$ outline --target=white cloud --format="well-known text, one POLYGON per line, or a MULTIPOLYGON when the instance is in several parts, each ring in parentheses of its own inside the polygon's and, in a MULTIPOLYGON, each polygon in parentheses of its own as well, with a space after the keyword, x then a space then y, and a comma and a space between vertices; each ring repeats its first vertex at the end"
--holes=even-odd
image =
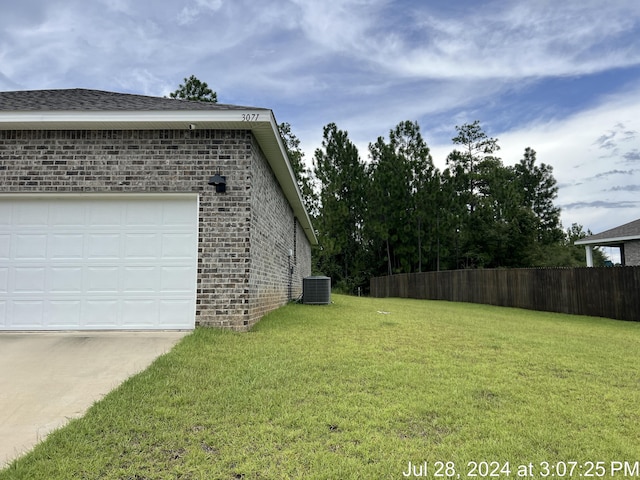
POLYGON ((300 10, 299 28, 315 45, 326 48, 328 52, 342 52, 347 51, 351 54, 359 52, 369 52, 371 45, 377 43, 373 30, 376 14, 386 2, 378 0, 336 0, 329 2, 313 0, 291 0, 300 10))
POLYGON ((516 130, 497 134, 502 148, 500 152, 504 162, 509 165, 519 161, 525 148, 529 146, 537 151, 537 161, 551 165, 560 188, 556 204, 563 207, 562 219, 565 227, 578 222, 596 233, 638 218, 640 214, 640 201, 632 186, 638 184, 640 168, 629 168, 628 159, 634 157, 640 147, 640 119, 637 114, 640 109, 640 89, 622 92, 606 98, 597 106, 589 110, 575 113, 569 117, 523 126, 516 130))
POLYGON ((115 78, 121 90, 134 92, 152 96, 157 95, 159 86, 163 96, 168 96, 170 92, 176 91, 177 86, 169 85, 164 79, 159 77, 152 72, 145 68, 134 68, 123 73, 115 78))
POLYGON ((216 12, 222 8, 223 4, 223 0, 191 0, 188 5, 183 8, 177 16, 178 22, 181 25, 187 25, 191 23, 201 15, 207 13, 216 12))
POLYGON ((634 34, 638 21, 637 7, 631 2, 566 2, 515 2, 508 4, 502 2, 476 9, 471 9, 460 17, 445 17, 429 11, 416 14, 415 25, 405 33, 389 33, 385 48, 379 48, 380 42, 367 43, 373 47, 368 51, 380 66, 407 76, 430 78, 514 78, 585 74, 611 68, 635 65, 640 61, 639 40, 634 34))
POLYGON ((129 14, 133 13, 133 6, 130 0, 100 0, 100 2, 106 5, 108 9, 113 10, 111 11, 129 14))

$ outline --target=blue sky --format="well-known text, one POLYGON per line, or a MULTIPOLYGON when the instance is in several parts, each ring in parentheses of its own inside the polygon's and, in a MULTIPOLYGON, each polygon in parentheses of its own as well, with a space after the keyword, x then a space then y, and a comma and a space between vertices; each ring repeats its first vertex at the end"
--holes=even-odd
POLYGON ((403 120, 418 120, 437 166, 444 167, 456 126, 479 119, 488 134, 499 139, 501 157, 507 165, 517 162, 528 145, 538 152, 538 161, 552 165, 560 187, 558 200, 565 228, 576 222, 595 233, 640 218, 640 4, 635 0, 391 1, 379 0, 154 0, 21 0, 0 14, 0 90, 12 90, 80 87, 161 96, 175 90, 184 77, 194 74, 217 91, 221 103, 272 108, 279 122, 289 122, 302 143, 308 162, 321 141, 322 127, 331 121, 348 132, 365 160, 368 144, 403 120))

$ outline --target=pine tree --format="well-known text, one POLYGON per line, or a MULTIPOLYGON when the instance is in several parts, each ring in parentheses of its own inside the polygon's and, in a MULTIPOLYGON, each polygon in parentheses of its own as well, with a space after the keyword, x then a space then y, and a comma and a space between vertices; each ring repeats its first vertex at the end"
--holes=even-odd
POLYGON ((202 82, 193 75, 188 78, 184 78, 184 84, 180 84, 178 89, 168 95, 172 98, 185 100, 217 103, 217 93, 209 88, 206 82, 202 82))
POLYGON ((311 169, 305 165, 304 153, 300 147, 300 141, 297 136, 293 133, 289 123, 284 122, 278 125, 279 132, 284 142, 288 157, 291 166, 306 209, 313 220, 318 217, 318 199, 313 184, 313 178, 311 169))
POLYGON ((348 132, 339 129, 332 123, 324 127, 322 147, 317 149, 314 156, 314 174, 317 180, 319 189, 319 214, 316 222, 319 235, 320 248, 317 258, 317 268, 326 275, 331 276, 335 285, 344 291, 351 292, 368 282, 369 274, 367 270, 364 255, 362 232, 365 205, 364 195, 368 187, 364 166, 359 156, 356 146, 349 140, 348 132))
POLYGON ((372 245, 377 252, 376 257, 385 260, 387 273, 421 271, 431 252, 431 242, 435 240, 434 234, 427 236, 426 232, 433 232, 435 225, 434 197, 437 186, 432 158, 428 147, 422 136, 417 122, 403 121, 390 131, 388 143, 383 137, 379 137, 375 143, 369 145, 371 163, 369 169, 371 184, 367 203, 369 210, 367 231, 372 245))

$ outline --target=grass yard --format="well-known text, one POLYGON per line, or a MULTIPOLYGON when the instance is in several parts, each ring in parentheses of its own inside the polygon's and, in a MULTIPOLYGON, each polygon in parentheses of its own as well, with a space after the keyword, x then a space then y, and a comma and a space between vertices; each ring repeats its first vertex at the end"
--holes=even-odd
POLYGON ((0 472, 0 479, 281 479, 285 478, 394 479, 420 473, 426 461, 429 479, 436 473, 465 479, 477 462, 476 478, 539 478, 546 472, 573 479, 590 472, 598 478, 623 478, 623 472, 611 472, 612 461, 633 466, 640 458, 640 323, 634 323, 469 304, 399 299, 371 299, 333 295, 334 304, 327 306, 289 305, 266 316, 249 334, 212 329, 198 329, 167 354, 94 405, 84 417, 55 432, 30 453, 0 472))

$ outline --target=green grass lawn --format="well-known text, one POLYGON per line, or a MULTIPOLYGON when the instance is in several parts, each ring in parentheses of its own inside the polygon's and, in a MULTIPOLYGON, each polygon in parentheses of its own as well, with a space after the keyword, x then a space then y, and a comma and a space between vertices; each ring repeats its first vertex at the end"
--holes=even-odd
POLYGON ((581 462, 570 478, 576 478, 594 463, 592 473, 600 478, 624 478, 610 473, 611 461, 634 463, 640 459, 640 323, 634 323, 469 304, 399 299, 371 299, 333 295, 332 306, 289 305, 268 315, 248 334, 199 328, 167 354, 94 405, 84 417, 55 432, 31 452, 0 472, 0 479, 271 479, 296 478, 367 479, 402 478, 410 463, 428 466, 430 479, 442 462, 453 462, 456 477, 467 478, 472 462, 509 462, 510 476, 504 469, 499 478, 538 478, 547 461, 552 468, 559 462, 581 462), (595 462, 604 462, 605 475, 596 475, 595 462), (516 476, 521 465, 531 465, 526 475, 516 476))

